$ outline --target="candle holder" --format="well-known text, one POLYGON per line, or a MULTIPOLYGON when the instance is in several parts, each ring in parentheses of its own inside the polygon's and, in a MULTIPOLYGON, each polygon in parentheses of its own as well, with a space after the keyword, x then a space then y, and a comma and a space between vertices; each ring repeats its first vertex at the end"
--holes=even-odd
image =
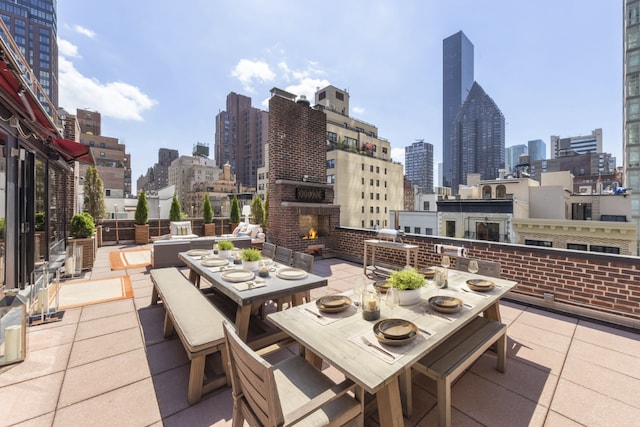
POLYGON ((377 320, 380 318, 380 295, 378 291, 373 288, 366 288, 362 293, 362 299, 361 303, 363 319, 368 321, 377 320))
POLYGON ((23 361, 26 357, 26 323, 27 319, 26 310, 26 303, 22 296, 17 293, 17 290, 10 290, 5 292, 0 300, 0 342, 0 346, 3 350, 0 354, 0 366, 23 361))

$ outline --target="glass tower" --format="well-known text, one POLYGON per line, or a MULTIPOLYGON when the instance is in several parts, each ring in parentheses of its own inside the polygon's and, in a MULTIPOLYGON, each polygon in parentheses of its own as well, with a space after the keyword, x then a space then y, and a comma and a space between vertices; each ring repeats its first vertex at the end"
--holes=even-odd
MULTIPOLYGON (((452 187, 453 161, 453 148, 451 142, 452 125, 474 82, 474 46, 462 31, 461 31, 443 40, 443 127, 442 131, 443 139, 443 186, 452 187)), ((457 188, 452 188, 453 192, 457 192, 457 188)))
POLYGON ((528 141, 528 152, 531 161, 540 160, 546 160, 546 144, 542 139, 532 140, 528 141))
MULTIPOLYGON (((28 62, 42 88, 54 107, 58 107, 58 57, 56 0, 0 0, 0 15, 5 25, 13 37, 22 54, 28 62)), ((48 104, 41 99, 41 102, 45 109, 49 108, 48 104)))
POLYGON ((433 145, 420 140, 405 148, 405 175, 412 183, 412 185, 419 188, 420 193, 429 194, 433 194, 433 145))

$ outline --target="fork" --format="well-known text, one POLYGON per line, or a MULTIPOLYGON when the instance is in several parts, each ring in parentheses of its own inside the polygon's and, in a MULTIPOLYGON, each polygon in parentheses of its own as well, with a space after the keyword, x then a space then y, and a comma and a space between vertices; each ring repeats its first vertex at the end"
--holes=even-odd
POLYGON ((308 308, 305 308, 306 311, 314 315, 319 319, 323 318, 325 317, 321 314, 317 313, 312 310, 308 308))
POLYGON ((453 322, 453 319, 437 312, 429 310, 426 310, 427 313, 433 316, 439 317, 449 322, 453 322))
POLYGON ((361 338, 362 342, 366 345, 377 350, 382 353, 392 358, 392 359, 396 359, 394 355, 381 348, 377 346, 371 342, 363 335, 361 338))
POLYGON ((485 298, 489 297, 488 296, 483 294, 472 291, 463 287, 464 288, 461 288, 463 292, 469 293, 471 294, 485 298))

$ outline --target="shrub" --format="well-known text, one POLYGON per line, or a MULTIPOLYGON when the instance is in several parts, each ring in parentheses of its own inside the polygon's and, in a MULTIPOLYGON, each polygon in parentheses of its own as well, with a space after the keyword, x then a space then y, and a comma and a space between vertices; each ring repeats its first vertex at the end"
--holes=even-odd
POLYGON ((235 194, 234 192, 233 197, 231 204, 230 213, 230 222, 236 224, 240 222, 240 208, 236 192, 235 194))
POLYGON ((397 271, 392 272, 390 278, 385 282, 389 285, 400 290, 409 290, 418 289, 426 284, 425 277, 414 268, 410 268, 412 269, 408 269, 397 271))
POLYGON ((264 223, 264 208, 261 197, 257 194, 253 197, 250 209, 251 209, 251 215, 253 223, 263 225, 264 223))
POLYGON ((174 193, 170 209, 170 212, 169 217, 170 221, 179 221, 182 219, 182 215, 180 203, 175 194, 174 193))
POLYGON ((203 221, 205 224, 209 224, 212 222, 213 218, 213 212, 208 193, 207 195, 206 193, 205 195, 202 208, 203 210, 203 221))
POLYGON ((245 261, 258 261, 262 260, 262 256, 259 250, 251 248, 247 248, 242 250, 242 259, 245 261))
POLYGON ((234 244, 231 241, 227 240, 221 240, 219 241, 218 242, 218 249, 221 250, 231 250, 234 248, 234 244))
POLYGON ((146 194, 143 189, 139 194, 135 214, 135 225, 144 225, 148 223, 148 206, 147 201, 146 194))
POLYGON ((70 226, 70 233, 71 237, 78 238, 87 238, 93 235, 95 227, 92 215, 87 212, 82 213, 73 215, 70 226))
POLYGON ((90 213, 95 223, 100 222, 106 215, 107 211, 105 203, 104 194, 105 194, 103 182, 99 176, 96 166, 89 166, 86 171, 84 185, 84 199, 83 210, 90 213))
POLYGON ((45 221, 46 217, 45 216, 45 212, 36 212, 35 215, 35 230, 38 231, 44 231, 45 229, 45 221))

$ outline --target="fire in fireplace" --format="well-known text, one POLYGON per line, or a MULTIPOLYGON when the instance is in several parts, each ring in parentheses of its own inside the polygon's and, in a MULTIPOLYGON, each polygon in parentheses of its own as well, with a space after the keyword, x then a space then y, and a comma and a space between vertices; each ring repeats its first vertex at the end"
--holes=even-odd
POLYGON ((322 215, 302 214, 299 218, 299 234, 302 239, 316 239, 320 237, 329 237, 329 215, 322 215))

